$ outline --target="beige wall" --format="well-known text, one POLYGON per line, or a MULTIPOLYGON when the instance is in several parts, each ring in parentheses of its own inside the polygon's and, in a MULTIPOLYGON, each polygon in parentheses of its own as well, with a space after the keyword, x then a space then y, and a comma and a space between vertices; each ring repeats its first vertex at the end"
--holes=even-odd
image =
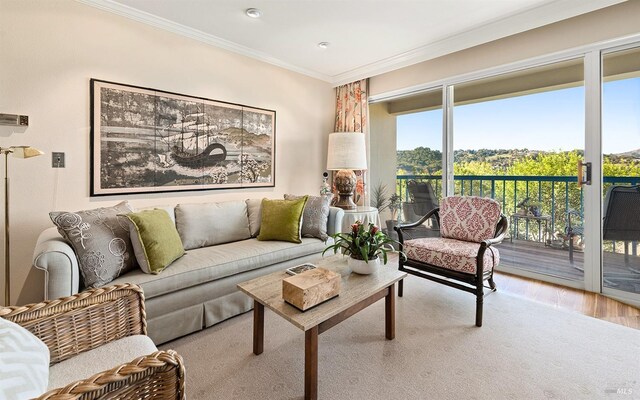
MULTIPOLYGON (((395 172, 397 168, 395 155, 396 141, 396 116, 388 113, 386 103, 376 103, 369 106, 370 132, 370 160, 368 172, 370 181, 369 189, 370 195, 379 183, 387 186, 387 196, 391 195, 395 190, 396 176, 395 172)), ((385 211, 381 217, 382 221, 390 218, 389 212, 385 211)), ((371 202, 374 199, 370 196, 371 202)))
MULTIPOLYGON (((284 192, 317 193, 325 164, 327 135, 333 130, 334 96, 332 87, 327 83, 222 50, 69 0, 0 0, 0 112, 28 114, 31 124, 25 131, 0 126, 0 146, 28 144, 45 151, 47 155, 29 160, 10 159, 12 239, 12 304, 21 304, 41 300, 43 296, 43 273, 30 268, 32 252, 39 232, 52 224, 48 217, 50 210, 76 210, 89 207, 110 206, 126 198, 136 207, 184 202, 218 201, 254 197, 280 197, 284 192), (271 188, 89 198, 89 78, 96 78, 277 110, 276 155, 276 188, 271 188), (67 168, 51 169, 51 151, 66 152, 67 168)), ((0 284, 4 290, 4 272, 0 284)))
POLYGON ((376 95, 391 91, 436 81, 446 78, 527 59, 605 40, 640 33, 640 0, 632 0, 627 2, 589 13, 468 49, 370 78, 370 95, 376 95))

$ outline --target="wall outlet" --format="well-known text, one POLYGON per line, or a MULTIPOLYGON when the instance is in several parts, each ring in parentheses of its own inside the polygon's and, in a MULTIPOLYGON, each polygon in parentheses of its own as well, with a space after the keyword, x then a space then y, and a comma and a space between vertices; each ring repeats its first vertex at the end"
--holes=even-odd
POLYGON ((52 152, 52 167, 55 168, 64 168, 65 166, 65 153, 63 152, 52 152))

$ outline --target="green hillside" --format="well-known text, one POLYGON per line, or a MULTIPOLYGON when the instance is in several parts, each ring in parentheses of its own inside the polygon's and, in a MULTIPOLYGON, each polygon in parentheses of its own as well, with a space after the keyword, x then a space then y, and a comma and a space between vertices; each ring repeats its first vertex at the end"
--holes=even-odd
MULTIPOLYGON (((454 150, 454 172, 458 175, 542 175, 554 176, 574 175, 578 159, 582 159, 584 153, 580 150, 551 152, 545 151, 522 149, 481 149, 477 150, 454 150)), ((438 150, 422 147, 411 150, 403 150, 397 151, 397 175, 441 175, 442 153, 438 150)), ((639 151, 618 154, 604 155, 604 169, 605 176, 640 176, 640 162, 639 151)))

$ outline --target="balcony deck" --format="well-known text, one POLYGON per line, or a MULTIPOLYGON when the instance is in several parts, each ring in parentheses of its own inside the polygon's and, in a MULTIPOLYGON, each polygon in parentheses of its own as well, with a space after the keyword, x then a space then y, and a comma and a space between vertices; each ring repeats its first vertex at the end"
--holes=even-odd
MULTIPOLYGON (((530 241, 521 240, 505 241, 499 245, 501 258, 500 265, 539 273, 571 280, 583 280, 583 271, 577 268, 583 266, 584 258, 584 253, 579 251, 574 252, 574 265, 570 263, 568 250, 550 247, 543 244, 530 241)), ((632 272, 629 268, 640 270, 640 257, 631 255, 626 257, 626 263, 624 254, 605 252, 604 257, 605 286, 634 293, 640 293, 640 273, 632 272)))

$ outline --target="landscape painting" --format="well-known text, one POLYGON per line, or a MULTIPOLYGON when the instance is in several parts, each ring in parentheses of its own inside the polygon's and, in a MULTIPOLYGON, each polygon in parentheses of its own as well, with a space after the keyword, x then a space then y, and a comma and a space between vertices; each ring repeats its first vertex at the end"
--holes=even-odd
POLYGON ((156 192, 274 186, 275 134, 275 111, 115 83, 91 79, 91 135, 92 147, 91 196, 156 192))

